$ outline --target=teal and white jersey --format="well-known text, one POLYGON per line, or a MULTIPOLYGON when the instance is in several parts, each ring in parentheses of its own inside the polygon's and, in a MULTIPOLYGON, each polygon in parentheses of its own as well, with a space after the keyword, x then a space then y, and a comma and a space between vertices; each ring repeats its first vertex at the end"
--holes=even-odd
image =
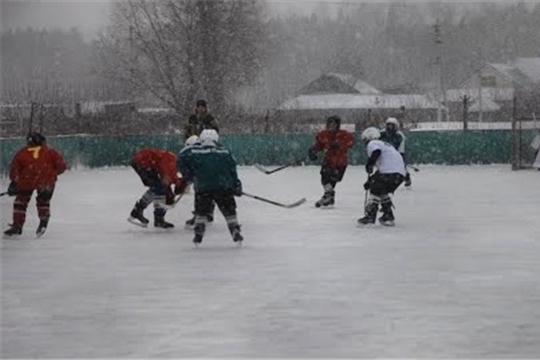
POLYGON ((400 154, 404 154, 405 152, 405 142, 406 138, 404 134, 400 131, 396 131, 395 133, 391 134, 387 131, 383 129, 380 133, 380 140, 387 143, 391 144, 400 154))
POLYGON ((193 182, 195 191, 200 192, 211 191, 223 189, 234 189, 238 179, 236 167, 236 161, 228 149, 218 145, 204 145, 197 143, 192 146, 182 149, 178 157, 177 165, 184 178, 189 182, 193 182))

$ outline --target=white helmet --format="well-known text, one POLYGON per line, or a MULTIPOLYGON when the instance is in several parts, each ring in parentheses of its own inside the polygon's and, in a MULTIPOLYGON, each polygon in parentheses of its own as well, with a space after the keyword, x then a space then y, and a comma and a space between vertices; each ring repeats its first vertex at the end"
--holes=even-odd
POLYGON ((185 141, 184 146, 193 146, 199 139, 200 138, 196 135, 192 135, 185 141))
POLYGON ((361 136, 362 140, 366 141, 375 140, 380 138, 380 133, 378 129, 374 127, 370 127, 366 129, 365 129, 362 134, 361 136))
POLYGON ((397 127, 395 128, 399 127, 399 123, 397 119, 393 117, 389 117, 386 121, 387 126, 389 124, 393 124, 397 127))
POLYGON ((219 138, 219 135, 216 130, 212 129, 206 129, 201 132, 199 136, 199 140, 202 144, 207 145, 214 145, 218 142, 219 138))

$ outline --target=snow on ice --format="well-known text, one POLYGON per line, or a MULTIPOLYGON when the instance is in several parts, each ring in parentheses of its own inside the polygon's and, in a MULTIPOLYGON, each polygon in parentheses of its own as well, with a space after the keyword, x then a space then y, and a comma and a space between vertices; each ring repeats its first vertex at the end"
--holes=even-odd
MULTIPOLYGON (((20 240, 2 240, 2 358, 259 357, 484 357, 540 358, 540 201, 539 173, 535 171, 510 172, 510 166, 425 166, 413 176, 413 190, 398 189, 395 195, 396 228, 356 228, 356 221, 363 213, 365 172, 362 167, 350 167, 338 189, 335 209, 317 209, 312 205, 322 194, 317 167, 296 167, 267 176, 252 167, 239 167, 245 191, 286 203, 305 196, 309 202, 295 209, 283 209, 248 198, 238 198, 238 210, 245 240, 240 249, 232 243, 222 216, 217 216, 199 249, 192 245, 193 232, 183 229, 183 222, 192 216, 193 194, 186 196, 166 217, 177 226, 171 231, 135 227, 126 221, 132 206, 144 190, 133 170, 125 168, 71 171, 60 177, 52 204, 52 219, 47 233, 37 241, 34 234, 37 223, 34 199, 30 204, 27 224, 20 240)), ((1 197, 2 227, 10 223, 12 198, 1 197)))

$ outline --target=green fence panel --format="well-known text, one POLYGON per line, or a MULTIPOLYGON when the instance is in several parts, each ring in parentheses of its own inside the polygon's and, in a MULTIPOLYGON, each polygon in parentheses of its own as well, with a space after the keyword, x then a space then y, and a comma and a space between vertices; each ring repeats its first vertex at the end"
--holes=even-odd
POLYGON ((450 165, 465 164, 477 164, 510 163, 512 153, 511 132, 507 130, 488 130, 484 131, 449 131, 411 132, 407 134, 407 139, 406 146, 408 162, 422 164, 446 164, 450 165))
MULTIPOLYGON (((492 131, 436 131, 408 132, 406 145, 408 162, 416 164, 477 164, 510 163, 512 158, 511 130, 494 130, 492 131)), ((184 144, 178 135, 105 136, 80 136, 49 137, 48 142, 62 153, 67 163, 71 166, 83 165, 91 168, 129 165, 132 154, 138 149, 149 147, 165 149, 178 153, 184 144)), ((222 143, 229 148, 240 165, 251 165, 258 163, 265 165, 283 165, 305 156, 307 164, 320 163, 307 161, 307 151, 315 139, 313 134, 238 134, 221 136, 222 143)), ((0 174, 6 175, 10 162, 15 153, 25 144, 23 139, 1 139, 0 144, 0 174)), ((364 164, 366 160, 365 148, 359 133, 355 133, 356 144, 349 153, 349 160, 352 165, 364 164)), ((534 136, 534 130, 523 134, 524 141, 531 141, 534 136)))

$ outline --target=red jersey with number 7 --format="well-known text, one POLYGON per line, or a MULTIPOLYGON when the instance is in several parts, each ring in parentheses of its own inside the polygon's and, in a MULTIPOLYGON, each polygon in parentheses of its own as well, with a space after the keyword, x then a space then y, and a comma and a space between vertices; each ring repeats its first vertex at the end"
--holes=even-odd
POLYGON ((63 158, 58 151, 45 145, 40 146, 26 146, 17 152, 11 163, 9 176, 11 181, 15 182, 18 190, 27 191, 37 189, 54 188, 58 175, 62 174, 66 169, 66 165, 63 158))

